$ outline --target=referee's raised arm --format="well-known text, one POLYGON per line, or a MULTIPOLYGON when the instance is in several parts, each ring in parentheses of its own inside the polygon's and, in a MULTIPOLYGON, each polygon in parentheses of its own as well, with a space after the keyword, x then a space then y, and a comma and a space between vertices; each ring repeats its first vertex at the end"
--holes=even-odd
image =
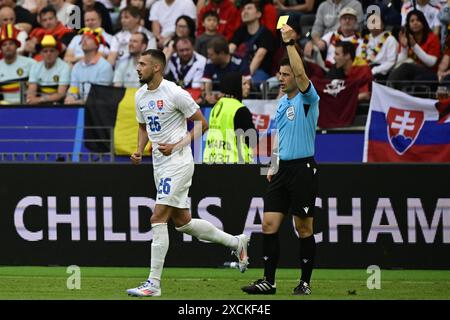
POLYGON ((288 25, 286 24, 280 29, 283 41, 286 46, 289 59, 291 67, 292 68, 297 85, 301 92, 305 92, 309 85, 309 79, 306 74, 303 62, 296 48, 295 43, 295 31, 288 25))

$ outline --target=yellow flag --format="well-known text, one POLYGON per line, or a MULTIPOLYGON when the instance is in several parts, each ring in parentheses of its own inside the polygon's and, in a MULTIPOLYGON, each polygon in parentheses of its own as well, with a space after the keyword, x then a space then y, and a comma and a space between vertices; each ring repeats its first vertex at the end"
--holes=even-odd
MULTIPOLYGON (((135 102, 135 94, 138 88, 127 88, 123 97, 118 106, 116 120, 114 130, 114 135, 115 155, 130 155, 137 150, 137 141, 138 123, 136 119, 135 102)), ((144 154, 149 156, 149 148, 147 147, 144 154)))

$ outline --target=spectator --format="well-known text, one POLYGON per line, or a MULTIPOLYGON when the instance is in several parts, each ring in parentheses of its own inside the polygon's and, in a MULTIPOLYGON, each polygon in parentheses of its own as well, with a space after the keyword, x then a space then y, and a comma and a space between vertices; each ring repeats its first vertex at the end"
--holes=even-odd
POLYGON ((113 82, 115 87, 138 88, 141 86, 138 75, 136 69, 139 58, 142 52, 146 50, 148 43, 148 39, 145 33, 141 32, 136 32, 131 35, 129 43, 129 57, 125 60, 118 64, 118 65, 114 72, 114 77, 113 82))
POLYGON ((70 82, 70 66, 58 57, 62 47, 52 35, 45 35, 38 48, 44 60, 33 65, 30 72, 29 83, 27 94, 26 103, 31 104, 52 103, 63 102, 70 82))
POLYGON ((274 5, 272 0, 258 0, 262 9, 262 16, 260 20, 260 23, 264 26, 270 31, 271 31, 274 37, 277 37, 277 31, 276 27, 278 19, 278 12, 276 6, 274 5))
POLYGON ((305 46, 305 51, 304 53, 307 58, 311 58, 325 69, 329 69, 335 62, 334 58, 335 52, 335 44, 340 41, 351 41, 357 48, 362 41, 359 34, 356 33, 357 25, 357 11, 350 7, 344 7, 339 14, 339 29, 336 31, 326 33, 319 41, 309 41, 305 46), (325 53, 325 63, 321 63, 321 54, 325 53), (314 44, 318 46, 314 49, 314 44))
MULTIPOLYGON (((39 11, 39 20, 41 27, 36 28, 29 34, 29 39, 26 43, 25 50, 28 54, 32 55, 36 60, 40 61, 43 58, 37 54, 36 45, 41 42, 43 37, 48 34, 53 35, 58 41, 63 43, 70 42, 73 30, 65 27, 62 23, 57 20, 56 11, 52 6, 48 6, 39 11)), ((65 46, 63 46, 63 51, 65 51, 65 46)))
MULTIPOLYGON (((235 6, 230 0, 210 0, 208 4, 201 9, 198 16, 198 21, 203 21, 203 15, 208 11, 214 11, 218 13, 219 17, 219 23, 218 32, 223 35, 229 42, 233 36, 234 32, 239 28, 241 22, 239 10, 235 6)), ((198 22, 197 35, 199 36, 204 33, 204 28, 202 24, 198 22)))
POLYGON ((149 19, 150 11, 146 6, 146 1, 144 0, 126 0, 126 6, 131 6, 135 7, 140 10, 142 20, 141 21, 141 25, 147 29, 147 30, 151 30, 151 23, 149 19))
MULTIPOLYGON (((0 9, 0 27, 4 25, 11 24, 17 28, 16 25, 16 16, 14 10, 11 8, 6 6, 0 9)), ((23 30, 19 30, 19 32, 17 36, 17 40, 21 43, 20 47, 18 49, 18 53, 21 55, 25 48, 25 44, 28 36, 27 32, 23 30)), ((1 51, 0 53, 0 59, 1 57, 1 51)))
POLYGON ((18 55, 17 50, 20 46, 20 42, 16 39, 19 32, 12 24, 8 24, 1 27, 0 36, 0 49, 3 54, 3 59, 0 60, 0 91, 3 95, 3 99, 2 103, 8 103, 17 104, 21 103, 21 83, 28 78, 31 68, 34 64, 34 60, 29 58, 18 55))
MULTIPOLYGON (((92 0, 77 0, 75 4, 80 7, 82 15, 83 16, 84 16, 84 12, 88 10, 95 10, 100 13, 101 17, 102 24, 101 26, 107 33, 112 34, 114 33, 114 30, 110 14, 108 10, 105 6, 105 5, 98 1, 92 0)), ((81 27, 85 27, 84 22, 85 21, 81 21, 82 24, 81 27)))
POLYGON ((174 44, 177 38, 182 37, 189 37, 195 40, 195 32, 196 28, 194 20, 188 16, 184 15, 178 17, 175 24, 175 33, 171 36, 167 38, 164 47, 163 52, 168 60, 175 51, 174 44))
POLYGON ((259 23, 262 13, 261 9, 253 0, 245 3, 241 11, 242 21, 242 25, 235 33, 229 45, 231 55, 234 53, 238 56, 250 62, 250 72, 252 76, 252 82, 258 87, 264 81, 270 78, 272 57, 274 50, 274 40, 270 31, 259 23))
POLYGON ((221 81, 221 91, 223 95, 210 112, 209 123, 210 128, 207 134, 205 148, 203 158, 204 163, 212 164, 253 163, 253 151, 257 146, 257 137, 255 128, 250 110, 242 103, 243 92, 242 74, 238 72, 233 72, 225 74, 221 81), (254 134, 252 139, 250 139, 247 129, 254 134))
POLYGON ((384 31, 384 20, 382 15, 376 15, 374 14, 369 17, 373 23, 368 23, 370 34, 365 36, 362 43, 360 45, 357 50, 357 56, 368 64, 371 69, 374 79, 379 80, 386 80, 388 74, 395 64, 397 59, 399 44, 393 35, 388 31, 384 31))
POLYGON ((64 0, 48 0, 49 5, 53 6, 57 12, 57 18, 63 25, 68 26, 69 22, 71 22, 71 16, 75 10, 75 5, 71 3, 64 0))
POLYGON ((315 6, 315 0, 297 0, 293 1, 285 0, 275 0, 274 2, 277 9, 279 10, 280 14, 291 13, 295 14, 310 13, 312 12, 315 6))
POLYGON ((431 30, 438 36, 440 32, 440 25, 439 17, 440 5, 438 4, 431 3, 430 0, 416 0, 417 4, 415 9, 412 1, 405 1, 401 9, 402 21, 401 25, 404 26, 407 20, 407 14, 413 10, 418 10, 424 13, 424 15, 431 30))
MULTIPOLYGON (((303 52, 301 48, 301 34, 300 15, 290 15, 288 20, 286 24, 290 26, 293 30, 296 41, 295 45, 298 52, 302 60, 306 74, 310 79, 314 77, 321 78, 324 76, 325 72, 321 67, 314 63, 305 60, 303 56, 303 52)), ((280 66, 280 62, 283 57, 287 56, 286 46, 282 45, 277 51, 274 57, 272 64, 272 73, 278 75, 272 77, 267 80, 269 90, 276 88, 278 88, 278 94, 277 99, 282 97, 286 93, 284 93, 279 86, 278 73, 280 66)))
MULTIPOLYGON (((96 30, 96 32, 101 34, 105 40, 105 45, 101 44, 99 50, 103 57, 107 58, 110 52, 110 49, 113 42, 113 36, 107 33, 101 26, 101 14, 94 9, 89 9, 84 12, 84 23, 85 27, 92 30, 96 30)), ((68 63, 73 65, 74 64, 83 58, 84 54, 81 45, 82 34, 84 30, 84 28, 80 30, 80 34, 76 35, 71 41, 65 53, 64 60, 68 63)))
POLYGON ((15 13, 16 19, 16 28, 19 30, 23 30, 28 33, 29 35, 32 29, 36 24, 35 18, 33 16, 29 11, 21 6, 17 5, 16 4, 16 0, 0 0, 0 8, 5 7, 9 7, 13 9, 15 13))
MULTIPOLYGON (((397 66, 390 74, 388 79, 394 88, 401 89, 402 85, 399 81, 437 81, 437 67, 440 56, 440 43, 438 37, 431 31, 423 12, 416 10, 412 10, 407 14, 405 29, 399 33, 400 51, 397 62, 397 66)), ((436 91, 436 85, 431 85, 432 91, 436 91)))
POLYGON ((177 18, 183 15, 186 15, 190 17, 195 21, 197 19, 196 8, 192 0, 160 0, 152 5, 150 12, 150 20, 152 23, 152 30, 157 40, 157 44, 158 48, 163 48, 168 39, 172 37, 175 32, 175 27, 177 18))
POLYGON ((156 49, 156 40, 151 32, 140 25, 140 13, 138 9, 134 7, 127 7, 121 10, 120 19, 122 27, 122 30, 115 34, 110 50, 111 51, 108 57, 108 61, 114 66, 117 61, 121 61, 127 59, 129 55, 128 50, 128 45, 132 34, 136 32, 141 32, 145 33, 148 39, 148 49, 156 49))
POLYGON ((22 7, 27 10, 33 15, 35 15, 43 9, 41 8, 43 8, 48 5, 48 1, 46 0, 24 0, 20 7, 22 7))
POLYGON ((103 37, 90 30, 85 30, 82 39, 82 49, 84 53, 84 58, 75 64, 72 70, 69 92, 66 97, 64 104, 84 104, 88 96, 90 90, 91 84, 108 85, 112 84, 113 76, 113 70, 111 64, 105 59, 101 55, 98 51, 101 43, 105 44, 103 37))
POLYGON ((218 32, 219 21, 219 17, 216 11, 207 11, 203 16, 203 20, 202 22, 204 30, 205 30, 203 34, 199 36, 196 40, 195 47, 196 52, 206 57, 207 55, 207 43, 211 40, 220 36, 218 32))
POLYGON ((166 68, 165 77, 167 79, 175 82, 180 86, 185 89, 191 94, 193 98, 199 102, 201 102, 201 82, 206 63, 206 58, 194 51, 194 42, 192 38, 186 37, 182 37, 176 39, 175 46, 176 52, 171 55, 166 68))
POLYGON ((351 43, 347 41, 339 41, 336 45, 335 63, 331 70, 327 73, 326 77, 332 79, 352 79, 360 82, 359 84, 358 101, 366 101, 370 100, 370 88, 372 80, 372 74, 370 68, 366 65, 357 66, 353 65, 355 58, 355 46, 351 43))
POLYGON ((207 48, 208 58, 202 80, 204 84, 203 89, 203 95, 207 103, 215 104, 220 96, 212 91, 218 91, 220 81, 223 75, 229 72, 237 71, 242 73, 244 77, 249 79, 251 78, 249 66, 247 61, 230 54, 228 44, 225 38, 221 37, 212 40, 208 43, 207 48))
POLYGON ((321 38, 325 34, 336 31, 339 28, 340 24, 339 14, 342 9, 346 7, 350 7, 354 9, 357 13, 357 22, 360 30, 363 22, 364 14, 362 10, 361 2, 354 0, 327 0, 320 4, 317 11, 313 27, 311 32, 312 44, 319 47, 321 38))

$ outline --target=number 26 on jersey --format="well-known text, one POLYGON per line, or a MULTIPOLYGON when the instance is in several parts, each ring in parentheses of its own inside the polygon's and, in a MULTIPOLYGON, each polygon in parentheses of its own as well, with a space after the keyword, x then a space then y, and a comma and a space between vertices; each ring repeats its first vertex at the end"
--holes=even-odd
POLYGON ((159 122, 159 117, 157 116, 150 116, 146 118, 148 119, 148 125, 151 132, 158 132, 161 130, 161 126, 159 122))

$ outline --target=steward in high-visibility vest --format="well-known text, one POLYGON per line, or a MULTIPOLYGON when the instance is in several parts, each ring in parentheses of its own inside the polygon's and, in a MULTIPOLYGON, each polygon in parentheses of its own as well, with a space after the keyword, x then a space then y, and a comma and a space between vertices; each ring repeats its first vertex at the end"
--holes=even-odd
POLYGON ((211 111, 209 119, 209 130, 207 136, 203 160, 204 163, 253 163, 253 150, 245 143, 243 135, 236 136, 236 129, 234 125, 234 118, 237 111, 241 108, 246 108, 240 101, 234 98, 222 97, 216 104, 211 111))

